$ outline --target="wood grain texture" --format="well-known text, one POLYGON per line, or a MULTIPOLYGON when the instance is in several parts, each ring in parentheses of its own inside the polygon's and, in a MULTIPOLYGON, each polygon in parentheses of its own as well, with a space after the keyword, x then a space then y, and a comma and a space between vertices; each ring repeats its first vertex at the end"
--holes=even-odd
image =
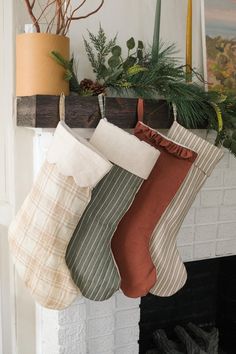
MULTIPOLYGON (((48 128, 55 128, 59 120, 59 96, 55 96, 37 95, 38 96, 20 97, 17 98, 17 126, 48 128)), ((75 95, 66 96, 66 123, 72 128, 95 128, 101 118, 99 108, 97 97, 83 97, 75 95)), ((137 122, 137 98, 116 98, 108 97, 106 100, 106 118, 112 123, 122 128, 133 128, 137 122)), ((144 122, 153 128, 169 128, 173 120, 172 113, 166 101, 162 100, 144 100, 144 122)))

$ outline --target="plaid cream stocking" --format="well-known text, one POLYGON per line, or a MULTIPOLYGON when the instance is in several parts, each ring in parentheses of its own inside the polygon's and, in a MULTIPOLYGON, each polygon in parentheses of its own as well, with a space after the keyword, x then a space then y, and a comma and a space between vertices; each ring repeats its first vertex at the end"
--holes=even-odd
POLYGON ((56 129, 52 144, 30 192, 9 228, 9 241, 11 254, 17 271, 35 300, 43 306, 52 309, 62 309, 70 305, 79 294, 79 290, 73 282, 64 259, 67 246, 79 220, 90 200, 93 187, 108 173, 112 165, 85 140, 75 135, 64 123, 60 122, 56 129))

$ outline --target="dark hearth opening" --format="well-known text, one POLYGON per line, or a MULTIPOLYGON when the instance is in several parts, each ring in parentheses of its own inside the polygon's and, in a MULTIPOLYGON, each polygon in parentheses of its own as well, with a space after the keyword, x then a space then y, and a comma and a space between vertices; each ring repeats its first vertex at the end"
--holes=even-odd
POLYGON ((172 296, 164 298, 155 296, 149 294, 141 299, 141 304, 140 335, 139 342, 140 354, 145 354, 151 349, 154 353, 163 354, 158 351, 153 336, 154 332, 156 332, 156 340, 159 335, 166 334, 169 339, 178 342, 178 338, 174 329, 176 326, 180 326, 188 331, 188 324, 193 323, 208 332, 215 327, 219 329, 219 346, 222 351, 218 353, 236 354, 236 256, 207 260, 190 262, 185 264, 188 274, 188 279, 184 287, 179 292, 172 296), (155 331, 163 328, 164 332, 160 331, 155 331))

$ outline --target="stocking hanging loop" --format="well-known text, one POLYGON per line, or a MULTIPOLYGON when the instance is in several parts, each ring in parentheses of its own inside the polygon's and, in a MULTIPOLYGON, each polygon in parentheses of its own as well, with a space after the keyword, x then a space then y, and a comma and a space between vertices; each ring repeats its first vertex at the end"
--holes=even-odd
POLYGON ((106 96, 102 93, 98 95, 98 100, 99 106, 101 117, 103 120, 105 117, 105 112, 106 96))
POLYGON ((173 114, 174 116, 174 121, 177 122, 177 108, 175 103, 172 103, 173 114))
POLYGON ((60 121, 65 121, 65 96, 63 92, 60 94, 59 105, 59 115, 60 121))
POLYGON ((138 120, 139 122, 143 122, 144 112, 144 100, 142 98, 138 98, 137 109, 137 114, 138 120))

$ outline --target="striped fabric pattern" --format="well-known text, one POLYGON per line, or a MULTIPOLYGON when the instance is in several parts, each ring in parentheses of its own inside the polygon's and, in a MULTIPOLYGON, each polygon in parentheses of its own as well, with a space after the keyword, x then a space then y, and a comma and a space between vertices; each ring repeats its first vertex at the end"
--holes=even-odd
POLYGON ((198 192, 218 162, 223 156, 223 151, 184 128, 175 121, 168 133, 168 138, 172 139, 176 142, 185 146, 197 152, 198 156, 183 183, 181 187, 161 218, 156 227, 152 235, 150 246, 151 257, 157 270, 157 281, 150 292, 155 295, 162 296, 171 296, 184 286, 187 278, 186 270, 176 246, 176 240, 178 232, 188 211, 193 203, 198 192))
POLYGON ((71 272, 72 277, 75 283, 86 298, 97 301, 102 301, 111 297, 119 288, 120 278, 111 250, 111 239, 119 222, 131 204, 135 196, 143 181, 143 179, 114 164, 111 170, 98 184, 93 191, 91 201, 84 213, 78 225, 68 246, 66 254, 66 262, 71 272))

